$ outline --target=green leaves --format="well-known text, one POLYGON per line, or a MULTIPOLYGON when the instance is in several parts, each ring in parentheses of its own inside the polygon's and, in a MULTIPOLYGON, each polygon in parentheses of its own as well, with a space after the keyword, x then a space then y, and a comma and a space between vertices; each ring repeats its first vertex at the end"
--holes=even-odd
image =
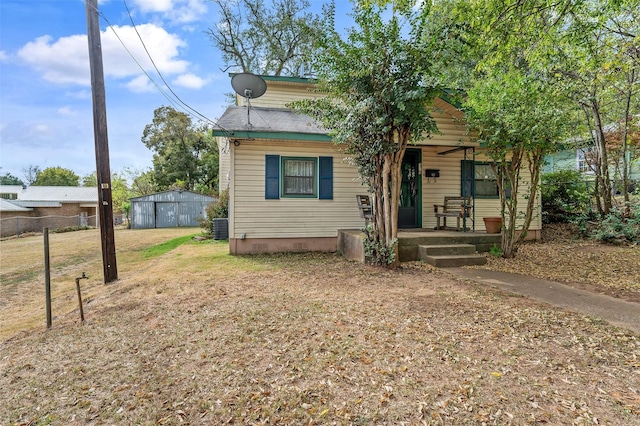
POLYGON ((216 143, 205 127, 198 127, 193 125, 189 116, 170 107, 163 106, 155 110, 153 122, 145 127, 142 140, 146 147, 154 152, 153 161, 154 168, 153 179, 158 191, 174 187, 191 190, 197 189, 204 192, 209 192, 213 190, 218 180, 218 151, 216 143))
POLYGON ((331 130, 335 143, 343 149, 357 167, 362 180, 379 201, 372 229, 368 234, 366 246, 370 248, 368 257, 379 264, 397 265, 395 238, 397 231, 397 210, 401 177, 399 168, 409 141, 438 131, 427 107, 439 92, 438 79, 432 77, 430 60, 433 48, 441 48, 439 44, 434 45, 432 38, 420 36, 425 30, 426 21, 421 13, 405 10, 400 14, 393 13, 386 19, 386 11, 375 6, 360 3, 353 16, 357 27, 347 31, 346 39, 332 29, 327 29, 317 43, 318 52, 313 65, 317 71, 320 88, 327 93, 326 98, 315 101, 301 101, 293 104, 294 108, 312 115, 331 130))
POLYGON ((78 186, 81 178, 74 172, 72 170, 60 167, 49 167, 37 173, 35 182, 32 183, 33 186, 78 186))

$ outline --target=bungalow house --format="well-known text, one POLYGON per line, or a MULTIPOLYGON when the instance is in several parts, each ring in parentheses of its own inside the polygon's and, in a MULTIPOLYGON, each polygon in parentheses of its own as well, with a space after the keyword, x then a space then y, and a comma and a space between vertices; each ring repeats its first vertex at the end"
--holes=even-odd
POLYGON ((97 226, 98 193, 95 187, 41 186, 10 186, 0 185, 0 198, 23 210, 14 210, 10 212, 3 209, 1 222, 2 226, 2 236, 18 234, 25 232, 41 232, 43 227, 56 228, 71 226, 97 226), (9 233, 12 229, 16 232, 9 233))
MULTIPOLYGON (((250 109, 244 96, 236 96, 236 105, 229 107, 220 118, 214 131, 220 151, 220 189, 229 189, 229 245, 231 254, 288 251, 336 251, 339 229, 361 229, 364 225, 355 195, 367 193, 367 188, 360 182, 356 167, 349 164, 348 158, 335 147, 327 131, 311 118, 288 109, 285 105, 294 100, 321 96, 314 88, 314 80, 302 78, 261 76, 266 83, 266 92, 261 97, 250 100, 250 109)), ((473 196, 473 210, 466 227, 484 233, 483 216, 498 216, 500 209, 495 177, 481 147, 469 138, 460 110, 443 98, 436 98, 430 109, 440 132, 408 148, 402 165, 403 177, 399 216, 399 229, 435 229, 434 204, 442 204, 445 196, 473 196)), ((541 222, 538 216, 531 225, 530 237, 539 238, 541 222)))
MULTIPOLYGON (((576 170, 582 173, 588 181, 592 179, 594 174, 593 169, 589 163, 593 147, 581 147, 577 148, 569 148, 561 150, 553 154, 549 155, 545 158, 545 165, 543 171, 546 173, 564 170, 576 170)), ((633 161, 628 153, 627 158, 630 164, 630 172, 629 179, 632 181, 640 182, 640 160, 633 161)), ((618 180, 620 177, 615 168, 611 165, 610 170, 612 178, 618 180)))

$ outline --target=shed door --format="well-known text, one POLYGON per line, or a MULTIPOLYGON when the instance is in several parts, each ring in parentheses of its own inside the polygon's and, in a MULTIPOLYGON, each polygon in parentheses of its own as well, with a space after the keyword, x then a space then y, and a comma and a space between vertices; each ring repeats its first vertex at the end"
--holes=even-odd
POLYGON ((168 202, 156 202, 156 207, 155 211, 156 215, 156 228, 161 228, 178 227, 178 203, 168 202))
POLYGON ((140 229, 155 228, 155 203, 152 201, 141 201, 137 200, 131 203, 132 211, 132 227, 136 229, 140 229))

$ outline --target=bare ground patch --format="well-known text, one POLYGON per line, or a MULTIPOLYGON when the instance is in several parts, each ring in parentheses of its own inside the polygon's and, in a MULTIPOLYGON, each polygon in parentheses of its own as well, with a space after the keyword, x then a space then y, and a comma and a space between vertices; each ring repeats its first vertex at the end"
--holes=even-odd
POLYGON ((126 266, 118 284, 97 287, 92 301, 85 310, 89 322, 80 327, 75 310, 62 314, 50 332, 31 328, 2 342, 0 365, 0 424, 232 424, 581 424, 640 424, 640 339, 629 332, 579 315, 539 305, 529 300, 453 279, 417 262, 392 273, 345 261, 337 255, 302 254, 232 258, 224 254, 226 247, 209 244, 188 244, 147 263, 136 263, 138 270, 126 266))

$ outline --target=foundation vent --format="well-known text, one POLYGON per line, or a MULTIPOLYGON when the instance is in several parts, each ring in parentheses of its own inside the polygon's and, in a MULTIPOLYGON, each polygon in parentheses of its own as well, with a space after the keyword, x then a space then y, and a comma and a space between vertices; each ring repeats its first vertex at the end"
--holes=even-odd
POLYGON ((251 245, 251 248, 252 252, 264 252, 268 250, 268 244, 262 243, 255 243, 251 245))

